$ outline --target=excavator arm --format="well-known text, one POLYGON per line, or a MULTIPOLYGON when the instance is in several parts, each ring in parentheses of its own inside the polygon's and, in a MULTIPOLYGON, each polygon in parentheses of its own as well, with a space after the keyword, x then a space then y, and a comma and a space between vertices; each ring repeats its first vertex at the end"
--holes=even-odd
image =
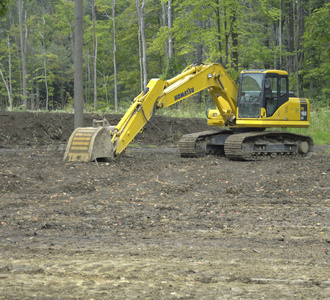
POLYGON ((118 156, 126 149, 128 145, 143 128, 155 113, 157 109, 166 108, 187 98, 205 89, 209 92, 222 118, 223 125, 233 125, 235 121, 237 102, 238 88, 221 64, 204 64, 197 66, 189 66, 181 73, 175 77, 167 81, 159 78, 150 80, 145 90, 136 97, 128 110, 116 126, 109 126, 106 121, 100 126, 87 127, 77 128, 71 136, 64 157, 64 161, 90 161, 100 157, 109 158, 111 159, 118 156))

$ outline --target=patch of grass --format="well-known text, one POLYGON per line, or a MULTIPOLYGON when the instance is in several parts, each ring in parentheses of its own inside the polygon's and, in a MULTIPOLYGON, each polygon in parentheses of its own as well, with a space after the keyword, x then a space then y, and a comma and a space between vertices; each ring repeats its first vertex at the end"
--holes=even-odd
MULTIPOLYGON (((143 146, 133 143, 131 145, 130 143, 128 147, 133 148, 140 148, 143 146)), ((152 145, 145 145, 142 147, 151 148, 155 148, 158 146, 152 145)))
POLYGON ((191 101, 187 101, 183 100, 183 101, 171 107, 165 109, 161 109, 157 110, 157 115, 172 117, 183 118, 205 118, 206 116, 204 105, 205 104, 201 104, 191 101))
POLYGON ((307 135, 311 137, 316 145, 330 145, 330 110, 322 109, 324 110, 319 110, 311 112, 310 119, 310 127, 308 128, 294 128, 286 129, 286 132, 287 131, 298 134, 307 135))
POLYGON ((140 148, 141 146, 137 144, 131 143, 133 144, 129 144, 129 147, 132 148, 140 148))

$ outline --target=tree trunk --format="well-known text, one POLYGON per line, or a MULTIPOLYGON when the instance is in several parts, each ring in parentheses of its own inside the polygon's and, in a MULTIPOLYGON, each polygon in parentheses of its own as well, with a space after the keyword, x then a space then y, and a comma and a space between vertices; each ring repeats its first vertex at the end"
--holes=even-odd
MULTIPOLYGON (((198 65, 202 64, 203 60, 203 43, 202 41, 198 41, 195 45, 195 63, 198 65)), ((200 27, 201 31, 204 27, 204 24, 202 20, 198 20, 196 22, 199 29, 200 27)), ((200 97, 199 98, 200 100, 200 97)))
POLYGON ((26 49, 25 45, 26 40, 25 39, 27 33, 26 31, 24 35, 23 22, 23 2, 22 0, 18 0, 18 9, 19 19, 20 39, 21 48, 22 66, 22 99, 23 109, 26 110, 27 108, 27 93, 26 66, 26 49))
POLYGON ((229 32, 227 28, 227 14, 226 9, 225 7, 224 14, 225 21, 224 23, 225 39, 225 63, 224 67, 227 67, 228 63, 229 53, 229 32))
POLYGON ((68 4, 68 0, 66 0, 67 6, 68 7, 67 12, 67 19, 70 30, 70 37, 72 52, 73 57, 74 55, 74 41, 73 26, 69 16, 69 10, 70 8, 68 4))
POLYGON ((45 108, 47 112, 49 108, 49 92, 48 88, 47 73, 47 60, 45 44, 45 34, 44 32, 45 20, 43 16, 42 21, 42 40, 43 44, 44 58, 44 77, 45 83, 46 97, 46 101, 45 108))
POLYGON ((140 25, 139 24, 138 35, 138 43, 139 47, 138 45, 139 51, 139 58, 140 74, 140 87, 142 91, 143 89, 143 71, 142 56, 141 39, 140 25))
MULTIPOLYGON (((63 80, 60 84, 60 96, 61 104, 61 108, 63 111, 65 104, 65 96, 64 91, 65 93, 65 88, 63 82, 63 80)), ((63 72, 62 75, 63 77, 63 72)))
MULTIPOLYGON (((294 5, 295 1, 293 0, 291 0, 288 5, 289 5, 289 21, 288 28, 289 32, 288 41, 288 49, 289 53, 293 54, 294 52, 294 5)), ((294 59, 291 55, 287 56, 288 64, 288 72, 291 73, 294 71, 294 59)))
MULTIPOLYGON (((172 15, 172 0, 168 1, 168 27, 171 32, 173 24, 172 15)), ((173 40, 172 33, 170 33, 168 40, 168 53, 169 59, 170 61, 173 57, 173 40)))
MULTIPOLYGON (((117 68, 117 54, 116 29, 116 19, 115 21, 116 16, 115 12, 116 6, 116 0, 112 0, 112 14, 111 18, 105 11, 107 18, 112 19, 113 25, 113 54, 114 74, 114 100, 115 110, 117 113, 118 109, 118 99, 117 68)), ((107 86, 108 76, 104 76, 104 84, 106 95, 106 100, 107 106, 108 108, 108 103, 107 86)), ((140 74, 142 74, 141 69, 142 65, 141 64, 141 56, 140 41, 140 37, 139 40, 139 47, 140 67, 140 74)), ((137 11, 139 15, 139 6, 137 2, 137 11)), ((142 76, 141 78, 141 90, 142 88, 142 76)), ((138 32, 139 34, 140 30, 139 28, 138 32)))
MULTIPOLYGON (((294 70, 296 77, 296 87, 297 95, 298 99, 300 97, 299 84, 298 70, 299 68, 298 63, 299 65, 298 58, 298 24, 296 23, 295 12, 295 6, 296 2, 293 2, 293 24, 296 24, 296 27, 294 31, 294 70)), ((298 9, 298 0, 297 1, 297 11, 298 9)))
POLYGON ((304 51, 300 51, 303 49, 303 44, 302 46, 303 41, 303 37, 305 29, 305 5, 304 1, 300 0, 297 0, 297 37, 296 42, 297 44, 296 49, 297 71, 297 77, 299 89, 301 91, 303 91, 303 77, 299 75, 300 66, 304 65, 304 51))
POLYGON ((98 109, 97 108, 97 37, 95 38, 94 53, 94 110, 98 109))
POLYGON ((46 98, 46 111, 48 111, 49 105, 49 93, 48 89, 47 74, 46 56, 46 53, 44 53, 44 78, 45 82, 46 98))
MULTIPOLYGON (((35 110, 35 82, 39 79, 35 78, 36 74, 35 70, 32 74, 32 77, 30 81, 30 108, 31 110, 35 110)), ((30 49, 31 55, 31 61, 32 65, 37 65, 36 61, 38 60, 36 59, 35 58, 33 44, 30 49)))
POLYGON ((92 19, 93 29, 92 33, 93 45, 93 55, 94 59, 93 64, 94 86, 93 90, 94 90, 93 104, 94 102, 94 110, 96 110, 97 106, 97 66, 96 68, 97 60, 97 39, 95 35, 95 22, 96 18, 95 13, 95 2, 92 0, 91 4, 92 8, 92 19))
MULTIPOLYGON (((265 48, 270 49, 270 40, 269 38, 265 38, 264 44, 265 46, 265 48)), ((271 64, 270 61, 266 60, 264 62, 264 67, 265 69, 269 69, 271 68, 271 64)), ((264 25, 264 35, 267 36, 267 32, 271 29, 269 29, 269 25, 270 24, 266 23, 264 25)))
POLYGON ((144 13, 145 0, 142 1, 141 12, 141 30, 142 48, 142 54, 143 68, 143 72, 144 88, 146 87, 148 82, 147 69, 147 57, 146 52, 147 50, 145 32, 144 13))
POLYGON ((89 46, 87 46, 87 54, 86 56, 87 60, 85 74, 86 78, 85 83, 85 106, 87 107, 88 102, 89 98, 90 88, 91 76, 90 63, 91 65, 90 58, 90 53, 89 46))
MULTIPOLYGON (((166 2, 162 2, 162 26, 164 27, 168 26, 167 19, 167 9, 166 2)), ((168 51, 168 40, 166 40, 164 44, 164 48, 165 64, 167 67, 169 62, 168 51)))
POLYGON ((114 73, 114 94, 115 110, 117 113, 118 109, 118 99, 117 80, 117 60, 116 51, 117 47, 116 42, 116 31, 115 12, 115 7, 116 1, 114 0, 112 2, 112 12, 113 30, 113 55, 114 73))
POLYGON ((142 4, 140 8, 140 1, 136 0, 137 8, 137 12, 139 20, 139 26, 141 38, 142 46, 142 55, 141 53, 142 59, 142 64, 143 90, 147 85, 148 78, 147 73, 147 62, 146 49, 147 51, 146 42, 145 31, 144 14, 145 0, 142 0, 142 4))
POLYGON ((74 128, 81 127, 83 126, 83 0, 75 0, 75 45, 74 50, 75 48, 74 63, 74 112, 75 110, 74 117, 74 128))
POLYGON ((238 40, 237 21, 237 12, 235 8, 234 9, 233 13, 232 11, 231 23, 231 27, 232 45, 232 66, 237 73, 238 71, 238 66, 239 60, 238 62, 239 57, 238 48, 238 40))
MULTIPOLYGON (((145 0, 142 0, 142 5, 140 8, 140 0, 136 0, 136 6, 139 22, 139 39, 141 38, 142 49, 140 48, 141 52, 140 61, 140 66, 142 85, 142 91, 147 85, 147 81, 148 81, 147 77, 148 73, 147 68, 147 56, 146 52, 147 48, 145 35, 144 24, 144 8, 145 0)), ((140 46, 140 40, 139 42, 139 48, 140 46)))
POLYGON ((280 13, 278 34, 279 46, 279 69, 282 69, 282 0, 280 0, 280 13))
MULTIPOLYGON (((312 73, 313 69, 313 62, 311 58, 312 56, 312 48, 310 45, 308 49, 309 57, 309 70, 310 74, 312 73)), ((311 99, 314 95, 314 85, 313 78, 314 77, 310 76, 309 87, 310 89, 309 96, 311 99)), ((311 18, 312 13, 311 2, 309 2, 309 18, 311 18)))
POLYGON ((36 84, 36 102, 35 107, 36 109, 40 109, 40 92, 39 83, 37 79, 36 84))
POLYGON ((216 12, 217 28, 218 37, 217 35, 218 42, 219 58, 220 65, 221 64, 223 64, 222 55, 222 51, 221 34, 221 27, 220 10, 220 0, 217 0, 216 12))
POLYGON ((7 80, 5 78, 1 69, 0 70, 0 74, 2 78, 6 88, 8 96, 9 104, 9 109, 11 112, 13 107, 12 103, 12 100, 10 91, 7 80))
POLYGON ((9 76, 9 86, 10 94, 12 94, 12 79, 11 62, 11 47, 9 35, 8 36, 8 60, 9 76))
MULTIPOLYGON (((21 65, 19 62, 17 65, 18 69, 19 83, 19 94, 21 94, 22 88, 22 70, 21 65)), ((19 45, 21 43, 18 40, 18 38, 16 34, 14 36, 14 41, 15 39, 14 43, 15 45, 19 45)), ((16 48, 15 46, 16 52, 16 57, 18 57, 22 54, 20 54, 20 50, 18 46, 16 48)), ((19 105, 21 104, 20 102, 19 105)))

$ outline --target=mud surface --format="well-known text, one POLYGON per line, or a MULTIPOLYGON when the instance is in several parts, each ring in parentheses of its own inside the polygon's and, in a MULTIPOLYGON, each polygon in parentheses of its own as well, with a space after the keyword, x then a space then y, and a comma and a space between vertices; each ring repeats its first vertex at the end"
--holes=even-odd
MULTIPOLYGON (((182 134, 206 129, 205 120, 174 119, 157 117, 135 141, 143 148, 130 148, 125 155, 114 161, 83 164, 62 163, 63 152, 58 150, 59 145, 66 142, 72 130, 72 115, 54 114, 0 113, 0 248, 0 299, 243 299, 327 299, 330 294, 330 235, 329 231, 330 209, 330 154, 327 147, 316 147, 315 155, 309 160, 285 157, 256 162, 233 162, 221 157, 180 158, 175 145, 182 134)), ((90 126, 93 116, 86 116, 85 124, 90 126)), ((115 124, 120 117, 107 116, 115 124)))

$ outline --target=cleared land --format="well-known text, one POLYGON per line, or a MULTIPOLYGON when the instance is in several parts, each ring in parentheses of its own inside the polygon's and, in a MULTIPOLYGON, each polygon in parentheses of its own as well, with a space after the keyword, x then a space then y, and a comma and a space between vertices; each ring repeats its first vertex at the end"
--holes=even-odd
MULTIPOLYGON (((330 235, 329 231, 330 209, 330 155, 327 147, 317 146, 315 154, 310 160, 285 157, 255 162, 236 162, 215 156, 200 158, 180 158, 175 145, 182 134, 206 129, 205 121, 156 117, 136 141, 142 148, 130 148, 125 155, 114 161, 83 164, 64 163, 58 146, 67 140, 72 130, 72 116, 62 114, 0 113, 0 248, 0 299, 48 299, 68 299, 72 298, 91 299, 267 299, 326 299, 330 294, 330 235)), ((115 125, 119 116, 107 116, 115 125)), ((86 126, 91 124, 92 116, 86 116, 86 126)))

